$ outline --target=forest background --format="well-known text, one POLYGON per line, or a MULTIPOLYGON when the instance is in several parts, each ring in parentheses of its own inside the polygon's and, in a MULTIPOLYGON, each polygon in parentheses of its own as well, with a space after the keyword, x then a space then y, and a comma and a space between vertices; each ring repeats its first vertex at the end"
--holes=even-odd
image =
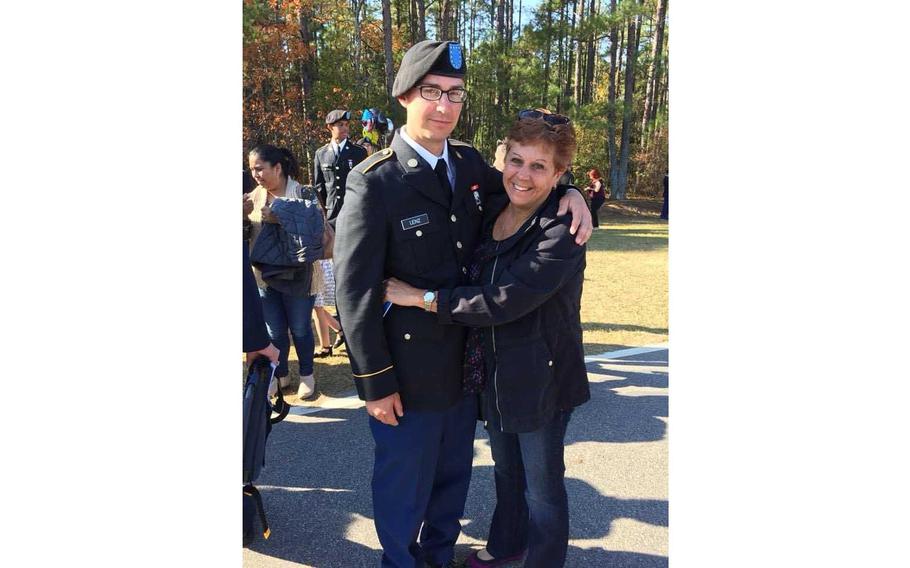
POLYGON ((608 181, 611 199, 656 196, 661 189, 663 176, 668 173, 668 49, 667 0, 517 0, 451 0, 243 0, 243 134, 245 151, 262 142, 287 147, 297 156, 306 179, 310 177, 313 152, 329 140, 323 117, 330 109, 341 108, 351 110, 351 138, 360 138, 362 109, 375 107, 389 115, 397 128, 404 123, 404 110, 391 95, 393 79, 405 50, 422 39, 459 40, 465 51, 469 96, 453 137, 472 143, 491 161, 497 140, 503 138, 519 109, 541 107, 572 117, 580 145, 573 169, 578 185, 586 185, 585 172, 596 167, 608 181))

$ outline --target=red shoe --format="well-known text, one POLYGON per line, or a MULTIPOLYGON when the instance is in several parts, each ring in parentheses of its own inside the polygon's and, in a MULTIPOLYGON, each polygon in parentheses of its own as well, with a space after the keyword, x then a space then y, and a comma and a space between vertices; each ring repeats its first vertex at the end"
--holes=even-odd
POLYGON ((465 562, 465 568, 489 568, 502 566, 506 564, 520 560, 524 555, 526 551, 522 551, 518 554, 507 557, 497 558, 487 561, 480 559, 478 556, 479 551, 474 551, 467 559, 465 562))

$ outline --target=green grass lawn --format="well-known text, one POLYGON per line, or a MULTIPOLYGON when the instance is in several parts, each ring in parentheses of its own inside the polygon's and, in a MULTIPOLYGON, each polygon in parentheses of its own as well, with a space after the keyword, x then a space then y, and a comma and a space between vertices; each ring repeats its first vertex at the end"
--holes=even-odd
MULTIPOLYGON (((601 210, 601 228, 595 231, 588 244, 587 260, 581 315, 584 333, 585 353, 591 356, 605 351, 668 341, 668 224, 659 218, 660 202, 644 200, 630 200, 619 203, 608 202, 601 210)), ((353 388, 350 365, 345 354, 315 360, 315 372, 318 397, 313 400, 297 401, 296 385, 299 381, 296 369, 296 354, 292 349, 290 355, 291 363, 292 388, 285 390, 292 405, 314 405, 353 388)))
POLYGON ((668 341, 668 286, 667 263, 668 241, 667 222, 659 219, 630 217, 622 218, 608 216, 589 241, 581 313, 584 335, 585 353, 589 355, 630 346, 637 346, 668 341))

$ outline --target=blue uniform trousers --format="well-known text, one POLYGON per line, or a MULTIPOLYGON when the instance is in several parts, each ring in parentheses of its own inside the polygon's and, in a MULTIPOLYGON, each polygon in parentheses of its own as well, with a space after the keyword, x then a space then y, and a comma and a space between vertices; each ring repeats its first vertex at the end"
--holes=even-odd
POLYGON ((419 411, 406 409, 397 426, 385 425, 371 417, 369 423, 376 446, 372 483, 374 521, 383 552, 381 564, 383 568, 422 568, 425 561, 444 565, 454 557, 454 545, 461 531, 460 519, 463 514, 472 468, 474 431, 477 417, 477 397, 470 394, 446 411, 419 411))

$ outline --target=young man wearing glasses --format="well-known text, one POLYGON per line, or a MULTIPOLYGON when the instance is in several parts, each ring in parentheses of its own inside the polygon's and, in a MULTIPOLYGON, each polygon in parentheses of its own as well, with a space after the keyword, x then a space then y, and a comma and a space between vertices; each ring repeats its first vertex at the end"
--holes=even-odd
MULTIPOLYGON (((470 479, 477 408, 476 396, 461 392, 466 328, 441 324, 430 310, 436 300, 433 291, 424 296, 424 309, 394 306, 386 312, 383 308, 383 280, 392 276, 431 291, 466 283, 469 260, 480 237, 484 204, 490 199, 506 199, 500 172, 490 167, 471 145, 450 139, 468 96, 463 83, 466 69, 459 43, 423 41, 406 51, 391 92, 406 110, 407 120, 390 145, 353 169, 348 177, 346 204, 338 218, 334 255, 337 281, 336 302, 344 324, 354 380, 359 396, 364 399, 376 448, 372 482, 374 520, 383 551, 381 566, 404 568, 451 565, 470 479)), ((575 220, 579 245, 591 235, 591 215, 580 192, 572 191, 563 200, 575 220)))
POLYGON ((351 169, 367 157, 366 150, 360 146, 352 143, 348 138, 350 113, 344 110, 336 109, 326 115, 326 127, 331 134, 330 142, 316 150, 314 158, 314 175, 313 180, 314 188, 325 208, 328 222, 334 228, 339 213, 344 202, 347 176, 351 169))

